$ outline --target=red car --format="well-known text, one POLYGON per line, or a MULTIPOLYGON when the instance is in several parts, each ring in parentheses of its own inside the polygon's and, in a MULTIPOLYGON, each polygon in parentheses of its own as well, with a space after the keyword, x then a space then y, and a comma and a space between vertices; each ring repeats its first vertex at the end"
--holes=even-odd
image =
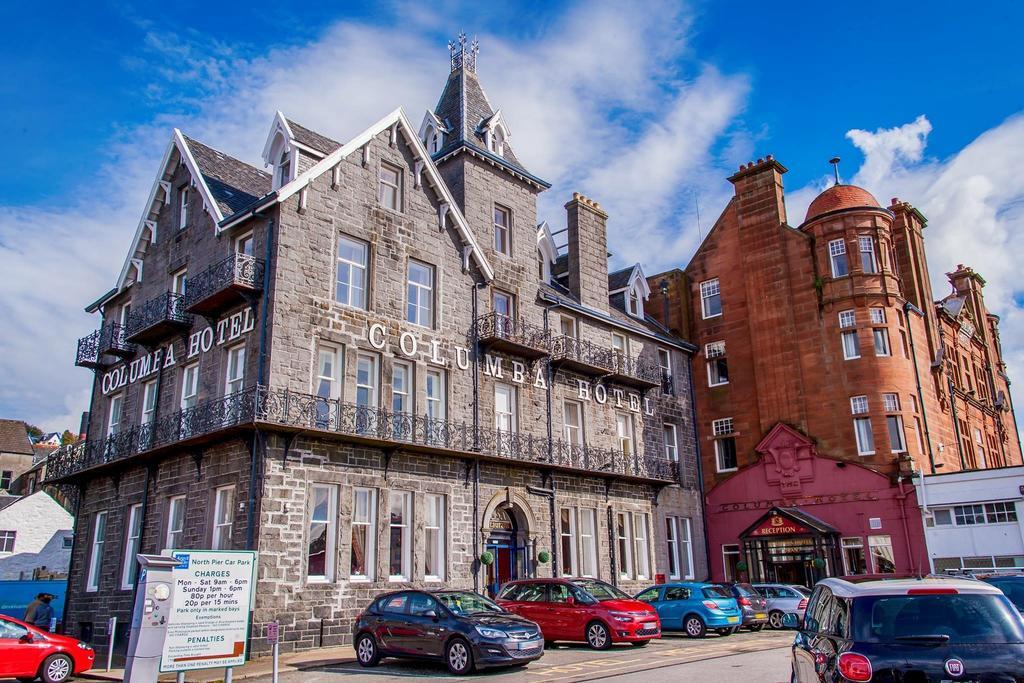
POLYGON ((0 679, 9 678, 30 681, 38 678, 47 683, 63 683, 74 675, 91 669, 96 654, 91 646, 75 638, 47 632, 14 618, 0 615, 0 679))
POLYGON ((497 597, 496 603, 540 625, 547 647, 555 641, 585 641, 594 649, 607 649, 612 643, 627 642, 640 648, 661 635, 660 620, 655 610, 648 604, 634 599, 611 585, 595 579, 579 578, 575 579, 538 579, 509 582, 497 597))

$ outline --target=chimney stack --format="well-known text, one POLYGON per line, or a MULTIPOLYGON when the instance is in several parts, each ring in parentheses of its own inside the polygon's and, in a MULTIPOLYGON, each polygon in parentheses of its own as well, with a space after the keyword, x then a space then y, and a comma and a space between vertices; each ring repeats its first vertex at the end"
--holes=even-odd
POLYGON ((785 224, 787 220, 784 198, 782 176, 788 170, 770 155, 739 167, 739 171, 727 179, 734 184, 735 195, 739 203, 739 213, 745 222, 764 224, 785 224))
POLYGON ((606 312, 609 306, 608 291, 608 261, 606 223, 608 215, 598 203, 574 191, 572 200, 565 204, 567 215, 568 261, 568 288, 585 306, 606 312))

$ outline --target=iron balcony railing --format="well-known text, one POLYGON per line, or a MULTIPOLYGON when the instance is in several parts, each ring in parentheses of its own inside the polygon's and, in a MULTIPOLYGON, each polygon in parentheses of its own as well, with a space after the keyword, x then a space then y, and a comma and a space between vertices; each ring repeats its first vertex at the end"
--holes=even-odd
POLYGON ((620 381, 638 386, 663 386, 664 373, 660 365, 653 361, 632 356, 628 356, 615 351, 613 355, 612 363, 613 367, 612 374, 620 381))
POLYGON ((539 358, 549 355, 551 346, 551 335, 541 327, 526 322, 521 318, 517 318, 495 312, 491 312, 477 318, 475 322, 476 336, 485 347, 504 350, 531 358, 539 358))
POLYGON ((464 421, 458 423, 428 416, 398 413, 287 390, 258 386, 170 414, 150 423, 131 427, 102 440, 82 442, 62 447, 51 456, 47 471, 48 480, 55 481, 67 479, 81 472, 225 429, 246 425, 277 425, 285 428, 341 434, 381 444, 481 455, 604 474, 670 481, 678 481, 678 464, 665 458, 552 440, 531 434, 473 427, 464 421))
POLYGON ((186 292, 184 306, 187 311, 203 312, 207 309, 214 310, 226 302, 233 302, 236 298, 231 294, 245 291, 254 292, 262 289, 264 276, 265 265, 263 260, 243 253, 234 253, 226 258, 214 264, 201 273, 187 278, 186 292))
POLYGON ((131 356, 135 351, 135 345, 126 340, 125 327, 118 323, 109 323, 91 334, 78 340, 76 359, 76 366, 97 368, 104 365, 103 355, 109 354, 124 357, 131 356))
POLYGON ((551 343, 551 359, 553 363, 566 364, 578 370, 590 370, 595 374, 610 374, 614 367, 614 349, 600 346, 573 336, 559 335, 552 338, 551 343))
POLYGON ((125 333, 127 338, 132 341, 141 341, 159 336, 170 328, 178 328, 190 326, 192 322, 192 316, 186 313, 184 305, 184 295, 168 291, 148 301, 128 316, 125 333))

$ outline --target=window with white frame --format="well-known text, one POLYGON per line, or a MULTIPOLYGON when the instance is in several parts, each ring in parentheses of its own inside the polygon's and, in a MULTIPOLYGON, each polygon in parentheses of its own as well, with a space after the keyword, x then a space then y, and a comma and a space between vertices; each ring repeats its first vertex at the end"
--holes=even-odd
POLYGON ((559 326, 561 335, 572 338, 577 338, 577 327, 575 318, 565 315, 559 315, 559 326))
POLYGON ((443 582, 446 576, 446 499, 444 495, 438 494, 426 494, 425 499, 426 517, 424 526, 425 530, 424 548, 425 565, 424 578, 428 581, 443 582))
POLYGON ((613 350, 620 356, 627 356, 629 352, 629 342, 626 336, 616 332, 611 332, 611 345, 613 350))
POLYGON ((252 232, 249 232, 236 238, 234 244, 236 253, 250 257, 254 255, 254 236, 252 232))
POLYGON ((840 328, 842 329, 854 327, 856 324, 855 311, 853 310, 840 311, 838 315, 840 328))
POLYGON ((874 274, 879 272, 874 238, 870 236, 859 236, 858 241, 861 263, 862 272, 866 274, 874 274))
POLYGON ((433 327, 434 321, 434 267, 424 263, 409 259, 407 275, 407 321, 424 327, 433 327))
POLYGON ((513 433, 517 431, 516 389, 510 385, 497 382, 494 386, 495 427, 499 432, 508 433, 513 433))
POLYGON ((188 184, 179 188, 178 195, 179 200, 178 205, 178 229, 182 230, 189 226, 189 202, 190 190, 188 184))
POLYGON ((225 382, 225 395, 233 394, 240 391, 244 388, 245 354, 245 345, 241 344, 227 350, 227 366, 225 382))
POLYGON ((728 366, 725 354, 726 348, 724 341, 718 341, 709 343, 705 345, 705 354, 707 365, 708 386, 713 387, 723 385, 729 382, 728 366))
POLYGON ((716 468, 718 472, 728 472, 736 470, 738 466, 733 421, 732 417, 716 419, 712 423, 712 432, 716 457, 716 468))
POLYGON ((873 328, 873 336, 875 355, 879 357, 886 357, 891 355, 890 341, 889 336, 888 329, 884 327, 873 328))
POLYGON ((330 581, 334 580, 335 546, 337 511, 337 487, 333 485, 315 484, 310 488, 310 517, 307 544, 307 581, 330 581))
POLYGON ((633 513, 633 531, 634 553, 636 569, 636 578, 639 580, 645 580, 651 578, 650 565, 650 555, 648 541, 648 513, 633 513))
POLYGON ((338 240, 336 264, 335 299, 340 304, 366 310, 367 306, 368 261, 369 247, 366 243, 346 236, 339 236, 338 240))
POLYGON ((841 544, 843 556, 844 571, 848 575, 866 574, 868 570, 867 567, 867 560, 864 552, 863 541, 861 537, 841 538, 841 544))
POLYGON ((320 342, 317 347, 317 363, 314 384, 316 397, 323 399, 338 399, 341 395, 341 353, 338 347, 320 342))
POLYGON ((1002 501, 998 502, 990 503, 985 504, 986 522, 990 524, 1003 523, 1016 523, 1018 519, 1015 502, 1011 501, 1002 501))
POLYGON ((291 160, 292 154, 288 149, 282 149, 280 157, 278 161, 276 172, 277 184, 274 189, 281 187, 291 181, 292 177, 292 164, 291 160))
POLYGON ((842 239, 830 240, 828 244, 832 277, 836 278, 845 276, 849 274, 849 267, 847 258, 845 241, 842 239))
POLYGON ((979 468, 986 468, 986 461, 984 443, 980 429, 974 428, 975 448, 977 455, 979 468))
POLYGON ((356 405, 362 408, 376 408, 378 404, 378 380, 379 376, 378 365, 378 358, 375 354, 359 353, 357 357, 356 388, 356 405))
POLYGON ((172 293, 180 295, 185 295, 187 286, 187 270, 183 268, 172 275, 172 293))
POLYGON ((512 294, 496 289, 492 290, 492 311, 498 316, 497 329, 497 334, 507 334, 508 332, 501 322, 502 320, 513 319, 515 318, 514 298, 512 294))
POLYGON ((583 419, 582 404, 577 401, 567 400, 563 400, 564 428, 564 435, 565 439, 569 444, 576 445, 582 445, 584 441, 583 428, 583 419))
POLYGON ((0 490, 10 491, 14 478, 14 470, 0 470, 0 490))
POLYGON ((496 204, 494 206, 494 249, 499 253, 507 256, 511 254, 511 235, 512 217, 511 210, 496 204))
POLYGON ((235 486, 230 486, 216 488, 214 498, 213 527, 211 549, 215 550, 222 549, 230 549, 234 515, 234 500, 235 486))
POLYGON ((841 332, 841 339, 842 343, 844 360, 860 359, 860 349, 859 338, 856 329, 841 332))
POLYGON ((702 317, 706 319, 722 315, 722 306, 720 292, 719 280, 717 279, 708 280, 700 283, 701 304, 702 310, 702 317))
POLYGON ((671 357, 671 353, 668 349, 658 348, 658 360, 662 375, 662 381, 670 381, 673 377, 671 357))
POLYGON ((0 530, 0 553, 14 553, 17 533, 13 530, 0 530))
POLYGON ((123 414, 124 397, 124 393, 118 393, 111 397, 109 404, 107 431, 107 436, 112 436, 120 431, 123 414))
POLYGON ((665 447, 665 458, 671 462, 679 462, 679 456, 677 434, 677 429, 675 424, 667 423, 663 423, 663 435, 665 447))
POLYGON ((437 370, 428 370, 426 374, 426 388, 425 392, 426 400, 427 417, 433 425, 434 421, 443 422, 446 418, 446 404, 445 375, 443 371, 437 370))
POLYGON ((894 554, 890 535, 876 535, 874 536, 868 536, 868 544, 871 558, 872 572, 877 574, 890 573, 895 573, 894 554))
POLYGON ((414 394, 413 385, 413 368, 409 363, 402 361, 395 361, 392 370, 392 413, 400 415, 411 414, 415 412, 413 401, 414 394))
POLYGON ((633 553, 633 545, 631 537, 631 530, 632 526, 630 513, 625 512, 620 512, 616 514, 617 524, 617 528, 616 532, 619 555, 619 574, 621 579, 630 579, 634 576, 633 553))
POLYGON ((396 581, 400 582, 409 581, 412 575, 412 547, 410 531, 410 526, 412 522, 412 493, 404 491, 390 491, 389 496, 389 509, 390 513, 389 526, 390 533, 389 570, 389 581, 396 581))
POLYGON ((597 517, 596 510, 589 508, 580 508, 580 575, 586 577, 597 577, 597 517))
POLYGON ((669 516, 666 519, 666 536, 668 548, 669 574, 671 579, 693 579, 693 572, 692 549, 690 536, 691 532, 691 523, 689 518, 669 516))
POLYGON ((169 497, 167 511, 167 524, 164 549, 174 549, 181 548, 184 535, 184 528, 186 508, 186 497, 183 495, 169 497))
POLYGON ((865 415, 869 412, 868 404, 868 400, 866 396, 855 396, 850 398, 851 412, 854 417, 855 437, 859 455, 870 455, 874 454, 874 444, 873 433, 870 418, 865 415))
POLYGON ((372 581, 375 576, 376 548, 376 527, 377 493, 376 489, 358 488, 353 488, 353 500, 350 545, 350 579, 354 581, 372 581))
POLYGON ((156 379, 143 384, 142 391, 142 397, 141 424, 146 425, 152 423, 155 417, 157 402, 157 384, 156 379))
POLYGON ((872 324, 881 325, 886 324, 886 317, 884 308, 870 308, 870 320, 872 324))
POLYGON ((182 369, 182 383, 180 399, 180 406, 181 410, 187 410, 193 408, 198 402, 198 391, 199 369, 198 363, 195 363, 182 369))
POLYGON ((381 163, 379 174, 379 191, 378 198, 381 205, 388 209, 396 212, 401 211, 402 204, 401 169, 386 163, 381 163))
POLYGON ((666 516, 666 535, 669 577, 671 579, 677 580, 682 579, 679 546, 679 518, 672 516, 666 516))
POLYGON ((121 585, 121 590, 128 590, 133 589, 137 573, 138 565, 136 557, 139 551, 142 521, 142 504, 134 504, 129 509, 127 517, 128 521, 126 533, 121 575, 122 576, 121 585))
POLYGON ((577 550, 578 546, 576 508, 562 507, 559 514, 560 565, 560 573, 564 576, 576 576, 578 572, 578 559, 577 550))
POLYGON ((616 413, 616 425, 618 442, 620 450, 627 457, 634 454, 634 425, 632 415, 627 413, 616 413))
POLYGON ((733 417, 728 417, 726 418, 717 419, 712 422, 713 436, 720 436, 734 433, 733 417))
POLYGON ((741 559, 740 548, 738 544, 722 544, 722 550, 724 574, 726 581, 734 581, 739 579, 740 573, 737 566, 741 559))
POLYGON ((86 585, 86 592, 94 592, 98 591, 104 551, 107 520, 107 510, 96 512, 93 523, 92 538, 86 585))
POLYGON ((895 393, 883 393, 883 404, 887 414, 886 418, 890 449, 894 453, 902 453, 906 451, 905 435, 902 417, 899 413, 900 409, 899 395, 895 393))

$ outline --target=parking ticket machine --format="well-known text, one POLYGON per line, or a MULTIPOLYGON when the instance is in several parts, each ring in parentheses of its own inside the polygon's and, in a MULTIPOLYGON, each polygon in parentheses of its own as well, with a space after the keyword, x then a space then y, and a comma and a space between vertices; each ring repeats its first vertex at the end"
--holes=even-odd
POLYGON ((152 683, 158 679, 160 662, 168 621, 173 605, 173 585, 172 570, 179 562, 176 558, 160 555, 146 555, 140 554, 136 557, 141 565, 133 614, 124 681, 128 683, 152 683))

